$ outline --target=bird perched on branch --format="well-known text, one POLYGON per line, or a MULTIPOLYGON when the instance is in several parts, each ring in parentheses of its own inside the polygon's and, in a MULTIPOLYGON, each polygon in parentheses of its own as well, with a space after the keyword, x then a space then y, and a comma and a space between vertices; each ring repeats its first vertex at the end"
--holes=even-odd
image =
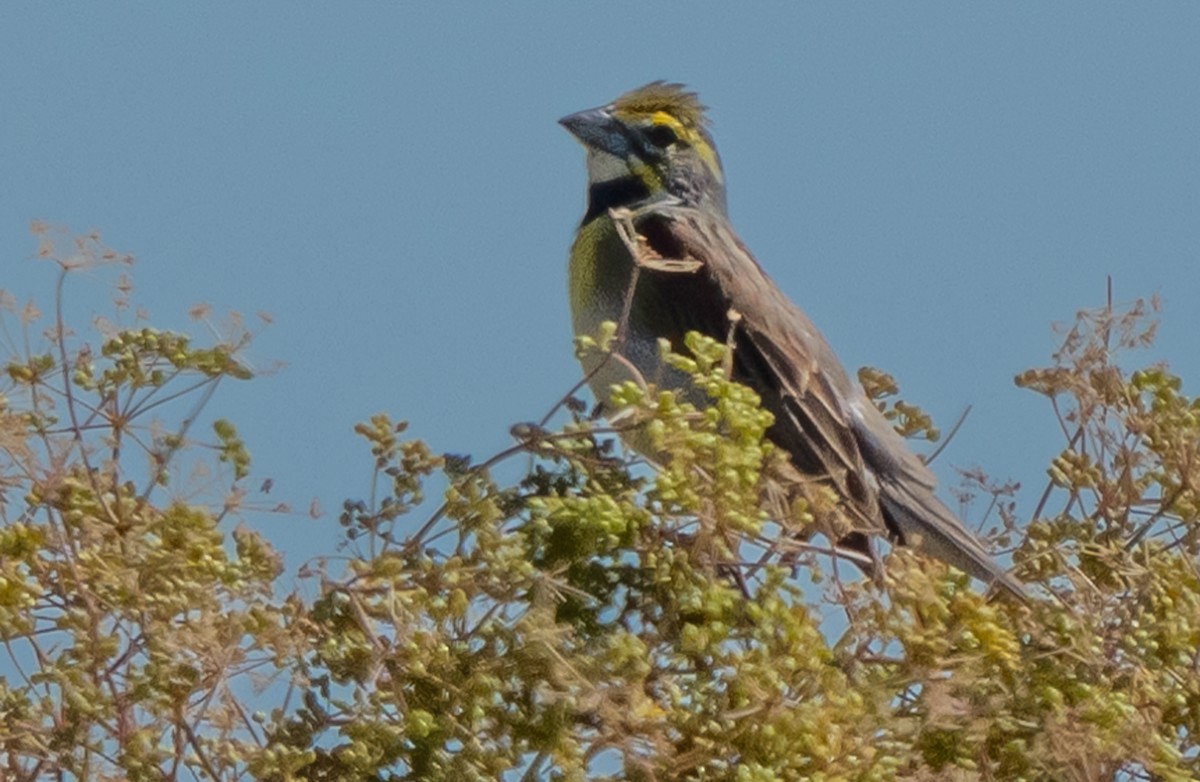
POLYGON ((677 84, 655 82, 627 93, 609 104, 566 116, 559 122, 584 145, 587 155, 587 208, 570 252, 569 287, 575 333, 594 336, 603 321, 619 322, 620 338, 608 372, 591 372, 590 383, 602 401, 614 379, 632 378, 685 389, 690 379, 661 362, 657 340, 666 338, 680 351, 685 333, 696 331, 731 345, 733 378, 754 389, 775 419, 766 436, 786 453, 798 474, 832 487, 859 533, 847 543, 862 545, 862 533, 885 535, 1022 597, 1025 591, 987 552, 935 493, 936 479, 845 370, 817 328, 772 282, 734 232, 727 214, 723 168, 709 131, 705 110, 695 94, 677 84))

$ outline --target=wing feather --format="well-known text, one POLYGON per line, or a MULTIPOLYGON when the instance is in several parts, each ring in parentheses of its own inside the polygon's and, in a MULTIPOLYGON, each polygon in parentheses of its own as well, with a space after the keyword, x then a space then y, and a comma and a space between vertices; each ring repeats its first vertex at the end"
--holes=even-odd
POLYGON ((724 342, 730 330, 729 310, 734 309, 741 315, 734 332, 734 378, 754 388, 776 420, 767 436, 791 455, 795 467, 804 475, 829 481, 838 495, 850 501, 849 508, 865 531, 885 532, 875 492, 854 433, 846 400, 852 398, 856 388, 815 326, 783 295, 722 218, 694 209, 668 207, 641 216, 636 227, 656 253, 668 258, 693 259, 702 265, 694 274, 652 273, 637 294, 653 302, 672 301, 673 306, 638 313, 655 332, 669 337, 678 348, 686 331, 695 330, 724 342))

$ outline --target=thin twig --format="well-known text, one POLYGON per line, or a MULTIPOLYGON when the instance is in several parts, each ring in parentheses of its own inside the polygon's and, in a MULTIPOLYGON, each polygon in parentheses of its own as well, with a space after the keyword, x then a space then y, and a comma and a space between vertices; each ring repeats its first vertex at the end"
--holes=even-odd
MULTIPOLYGON (((1030 520, 1032 521, 1040 518, 1045 507, 1052 493, 1055 485, 1052 479, 1048 483, 1030 520)), ((1081 423, 1075 434, 1069 441, 1068 448, 1073 448, 1076 444, 1083 434, 1083 426, 1081 423)))
POLYGON ((211 379, 211 383, 193 408, 174 435, 176 439, 174 443, 161 458, 161 462, 155 458, 155 471, 149 478, 147 484, 139 496, 139 504, 147 501, 151 492, 158 483, 158 473, 163 470, 182 446, 188 432, 210 400, 221 380, 221 375, 211 379))
POLYGON ((972 405, 968 404, 962 412, 946 436, 934 451, 923 458, 923 460, 927 465, 932 463, 945 449, 950 443, 958 432, 972 410, 972 405))
POLYGON ((68 269, 64 266, 60 269, 55 291, 55 339, 59 352, 64 392, 68 414, 71 420, 81 461, 84 466, 87 478, 96 500, 102 507, 109 521, 115 525, 120 523, 108 501, 105 492, 102 492, 96 479, 96 471, 92 468, 79 424, 72 388, 72 382, 66 344, 66 328, 64 315, 63 298, 68 269))

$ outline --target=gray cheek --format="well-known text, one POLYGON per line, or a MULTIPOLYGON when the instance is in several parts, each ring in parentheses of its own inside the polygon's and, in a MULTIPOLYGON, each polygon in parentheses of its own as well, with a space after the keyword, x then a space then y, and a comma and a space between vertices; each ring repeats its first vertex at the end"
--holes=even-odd
POLYGON ((611 153, 590 148, 587 155, 588 180, 593 184, 622 178, 629 175, 630 171, 626 160, 611 153))

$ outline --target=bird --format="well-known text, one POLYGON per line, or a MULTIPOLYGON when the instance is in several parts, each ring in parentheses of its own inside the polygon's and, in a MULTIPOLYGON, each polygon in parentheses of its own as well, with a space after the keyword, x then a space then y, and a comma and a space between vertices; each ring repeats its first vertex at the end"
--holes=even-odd
POLYGON ((680 390, 689 400, 689 377, 662 361, 658 340, 667 339, 676 351, 684 350, 684 334, 695 331, 730 345, 732 378, 754 390, 775 420, 765 433, 799 475, 831 487, 855 523, 855 531, 840 543, 861 550, 871 534, 913 548, 1024 600, 1024 585, 998 563, 936 494, 937 479, 847 372, 817 327, 773 282, 735 232, 727 211, 725 173, 713 139, 707 109, 696 94, 677 82, 655 81, 630 91, 607 104, 567 115, 558 121, 586 149, 587 205, 570 250, 567 281, 574 334, 594 336, 605 322, 617 322, 620 335, 613 356, 583 358, 585 375, 598 400, 605 400, 613 383, 627 380, 680 390))

